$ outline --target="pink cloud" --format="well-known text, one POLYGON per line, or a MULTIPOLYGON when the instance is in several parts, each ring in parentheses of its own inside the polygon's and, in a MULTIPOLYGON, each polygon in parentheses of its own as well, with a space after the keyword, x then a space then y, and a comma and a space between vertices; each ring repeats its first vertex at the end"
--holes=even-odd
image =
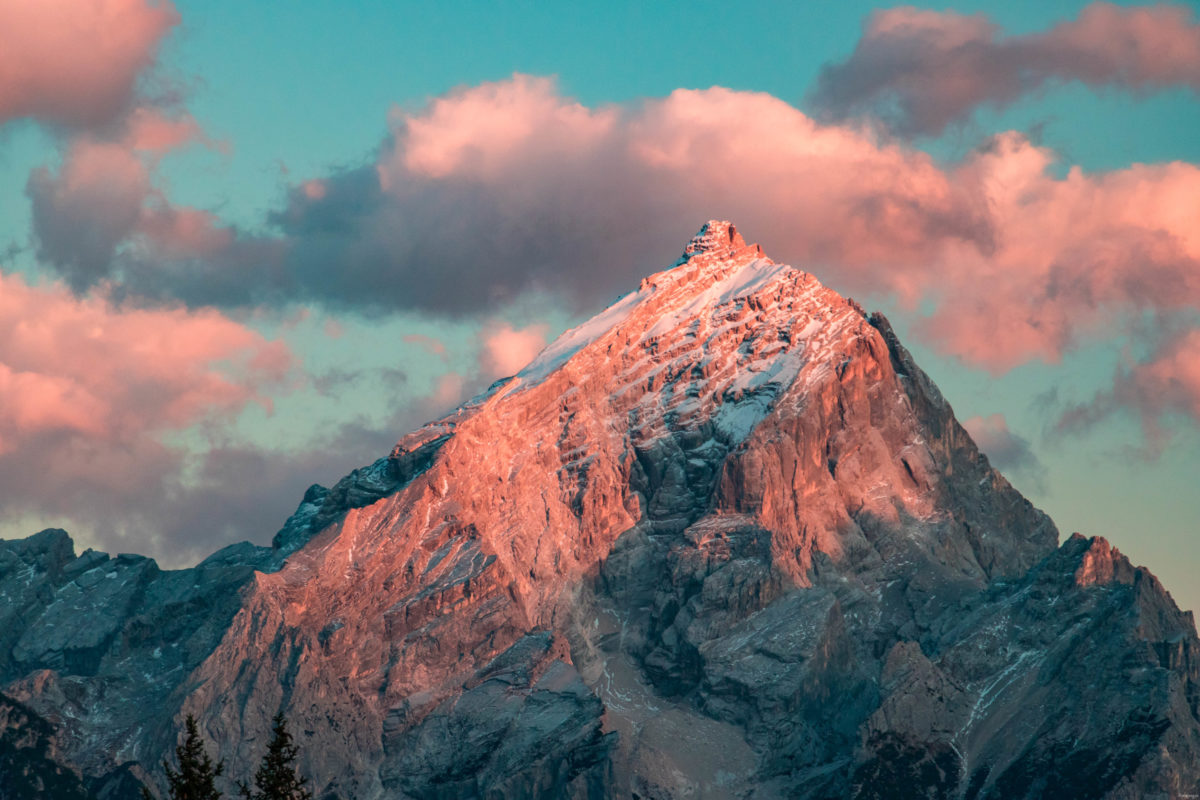
MULTIPOLYGON (((250 405, 270 406, 273 395, 290 389, 298 366, 288 348, 212 310, 193 312, 178 308, 150 310, 124 308, 98 296, 81 300, 60 285, 32 286, 19 276, 0 273, 0 436, 0 530, 5 535, 27 535, 30 531, 15 525, 34 516, 40 524, 63 525, 83 536, 85 545, 168 556, 173 566, 238 538, 266 539, 291 507, 315 468, 330 459, 342 466, 353 466, 358 457, 347 459, 344 446, 287 454, 245 452, 261 467, 251 475, 231 472, 227 450, 193 453, 176 441, 180 431, 215 436, 250 405)), ((337 476, 326 464, 324 475, 337 476)))
POLYGON ((297 195, 283 225, 301 259, 312 253, 341 266, 335 280, 298 263, 316 292, 348 302, 410 302, 426 308, 481 309, 534 288, 558 289, 586 305, 616 293, 668 259, 698 218, 734 218, 775 257, 810 269, 843 290, 893 295, 930 311, 917 330, 944 352, 998 373, 1030 360, 1056 361, 1085 338, 1110 335, 1112 325, 1148 309, 1170 312, 1200 305, 1200 170, 1189 164, 1138 165, 1110 172, 1054 174, 1055 155, 1014 132, 997 136, 958 165, 941 165, 921 150, 842 125, 823 125, 770 95, 720 89, 676 91, 664 98, 588 114, 545 82, 519 76, 507 83, 457 91, 420 111, 393 119, 396 132, 376 168, 387 180, 367 183, 358 172, 329 178, 330 194, 318 201, 297 195), (341 245, 329 236, 334 220, 354 236, 341 245), (433 131, 448 143, 436 159, 427 155, 433 131), (488 135, 497 126, 505 131, 498 145, 488 135))
POLYGON ((311 200, 319 200, 325 197, 326 189, 324 182, 320 180, 309 180, 302 184, 301 188, 305 196, 311 200))
POLYGON ((443 358, 447 355, 446 345, 440 340, 423 334, 408 334, 401 339, 406 343, 413 344, 436 356, 443 358))
POLYGON ((57 175, 42 171, 30 183, 42 256, 80 288, 111 280, 130 293, 180 297, 190 303, 308 302, 375 313, 407 309, 456 314, 478 313, 539 290, 564 299, 583 312, 607 302, 677 255, 679 244, 707 217, 733 218, 775 258, 811 270, 841 291, 896 297, 924 314, 915 331, 942 352, 999 374, 1029 360, 1058 361, 1081 342, 1118 335, 1147 311, 1171 316, 1200 306, 1200 169, 1188 163, 1138 165, 1106 172, 1056 174, 1056 155, 1016 133, 1000 134, 957 164, 943 164, 910 145, 844 125, 822 124, 771 95, 718 88, 675 91, 666 97, 591 110, 560 94, 550 80, 516 76, 510 80, 457 90, 414 112, 393 114, 392 133, 375 164, 321 178, 319 193, 307 181, 291 193, 288 207, 271 217, 281 236, 261 258, 228 258, 243 242, 210 214, 172 207, 152 185, 145 153, 108 143, 78 144, 57 175))
POLYGON ((341 339, 345 334, 345 327, 338 321, 332 318, 326 320, 323 326, 323 330, 326 336, 332 339, 341 339))
POLYGON ((995 246, 984 249, 947 248, 940 252, 929 284, 924 287, 925 301, 936 300, 935 313, 917 329, 943 351, 998 374, 1033 358, 1055 363, 1082 339, 1111 337, 1114 323, 1145 310, 1171 312, 1200 307, 1200 233, 1193 221, 1200 217, 1200 169, 1191 164, 1135 165, 1127 169, 1089 175, 1074 167, 1063 179, 1049 174, 1054 155, 1014 133, 1000 136, 956 170, 955 180, 988 206, 995 246))
POLYGON ((1157 454, 1170 438, 1161 422, 1166 418, 1177 414, 1200 424, 1200 328, 1193 327, 1174 332, 1164 337, 1155 351, 1145 360, 1128 364, 1117 371, 1110 389, 1097 393, 1090 401, 1070 407, 1060 418, 1057 429, 1061 432, 1076 432, 1092 425, 1121 410, 1130 409, 1141 418, 1149 455, 1157 454))
POLYGON ((131 106, 138 77, 153 63, 159 44, 180 18, 170 1, 135 0, 0 0, 0 31, 4 32, 4 45, 0 50, 0 124, 16 118, 30 117, 46 123, 76 127, 92 127, 112 121, 131 106))
POLYGON ((1133 368, 1127 378, 1119 382, 1116 391, 1129 396, 1135 404, 1151 415, 1160 415, 1171 412, 1185 414, 1200 422, 1200 329, 1191 329, 1167 341, 1150 360, 1133 368))
POLYGON ((294 365, 287 348, 213 311, 190 312, 179 309, 122 310, 101 298, 77 299, 60 287, 37 287, 26 284, 20 277, 0 274, 0 405, 9 410, 0 421, 0 439, 7 451, 32 438, 54 434, 117 446, 164 431, 182 429, 206 419, 234 415, 251 402, 269 404, 268 389, 282 382, 294 365))
POLYGON ((470 377, 461 374, 452 372, 439 376, 435 383, 432 393, 424 400, 424 404, 432 411, 436 413, 444 413, 463 401, 467 395, 470 384, 470 377))
POLYGON ((211 144, 194 118, 186 112, 168 115, 154 108, 142 106, 134 109, 129 115, 125 122, 124 142, 131 150, 157 154, 162 154, 192 142, 198 141, 211 144))
POLYGON ((517 74, 511 80, 461 88, 435 100, 419 115, 394 114, 393 124, 401 143, 391 154, 400 164, 384 161, 380 166, 380 182, 386 191, 400 166, 402 171, 434 178, 452 175, 493 176, 499 172, 510 170, 514 162, 526 162, 577 152, 600 141, 609 133, 616 119, 616 110, 593 110, 558 96, 551 79, 517 74))
POLYGON ((854 129, 819 125, 795 108, 769 95, 720 89, 676 91, 666 98, 586 112, 575 101, 559 96, 552 82, 517 76, 510 81, 459 90, 416 113, 394 115, 393 134, 374 167, 328 176, 320 198, 298 187, 287 209, 273 216, 289 246, 283 269, 302 297, 334 304, 381 310, 406 307, 455 313, 494 307, 536 288, 563 293, 581 309, 624 290, 646 272, 670 261, 698 223, 714 215, 742 220, 775 253, 801 262, 835 263, 860 272, 887 263, 897 288, 932 259, 943 240, 987 241, 986 208, 963 193, 927 153, 879 141, 854 129))
POLYGON ((863 113, 880 117, 901 133, 936 134, 986 104, 1003 107, 1051 82, 1079 81, 1094 86, 1110 85, 1141 91, 1182 85, 1200 90, 1200 27, 1189 8, 1173 4, 1127 8, 1095 1, 1084 8, 1077 19, 1058 24, 1046 32, 1005 37, 987 17, 900 7, 873 12, 852 55, 844 62, 824 67, 812 97, 813 103, 837 119, 863 113))
POLYGON ((358 422, 303 431, 277 449, 246 444, 227 424, 253 404, 269 406, 273 396, 293 389, 299 368, 288 349, 214 310, 132 309, 98 297, 80 299, 60 285, 33 286, 18 276, 0 273, 0 409, 0 535, 28 535, 38 526, 59 525, 70 529, 79 547, 94 546, 114 552, 139 552, 162 558, 171 567, 192 563, 221 546, 246 539, 266 544, 314 479, 329 483, 384 453, 396 435, 448 410, 479 386, 476 379, 454 374, 442 375, 427 395, 406 396, 388 419, 373 426, 358 422))
POLYGON ((213 146, 193 118, 185 113, 166 115, 156 109, 141 107, 134 109, 115 130, 116 135, 103 138, 83 133, 70 141, 56 175, 44 166, 33 170, 26 187, 33 204, 34 232, 39 245, 39 256, 57 267, 77 290, 111 278, 122 251, 132 248, 144 259, 177 260, 218 257, 234 244, 235 234, 208 211, 173 204, 155 184, 155 173, 159 160, 169 151, 197 142, 213 146))
POLYGON ((486 377, 512 376, 526 366, 545 347, 548 326, 541 324, 531 325, 522 329, 515 329, 507 324, 494 324, 485 329, 482 338, 482 346, 479 358, 480 368, 486 377))

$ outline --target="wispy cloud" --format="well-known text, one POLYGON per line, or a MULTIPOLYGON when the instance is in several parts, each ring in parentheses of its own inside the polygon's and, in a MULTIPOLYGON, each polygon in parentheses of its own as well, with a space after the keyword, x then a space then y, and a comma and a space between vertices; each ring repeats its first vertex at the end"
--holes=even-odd
POLYGON ((1110 388, 1097 393, 1088 401, 1071 405, 1060 415, 1057 425, 1057 433, 1077 433, 1085 430, 1118 412, 1132 412, 1141 420, 1145 437, 1145 455, 1152 457, 1161 452, 1170 439, 1170 426, 1165 423, 1174 415, 1200 424, 1200 329, 1191 328, 1172 331, 1163 336, 1156 349, 1144 360, 1127 362, 1116 371, 1110 388))
POLYGON ((1028 439, 1012 431, 1008 426, 1007 420, 1003 414, 995 413, 986 417, 974 416, 965 420, 962 424, 994 467, 1009 475, 1021 475, 1031 480, 1038 491, 1045 491, 1046 470, 1035 453, 1028 439))

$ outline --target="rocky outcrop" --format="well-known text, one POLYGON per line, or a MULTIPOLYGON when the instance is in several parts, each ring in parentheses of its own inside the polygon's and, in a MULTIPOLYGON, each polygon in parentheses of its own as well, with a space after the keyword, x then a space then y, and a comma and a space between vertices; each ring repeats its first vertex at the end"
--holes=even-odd
POLYGON ((91 800, 91 796, 79 775, 61 763, 57 748, 54 727, 27 707, 0 693, 0 800, 18 800, 36 797, 52 797, 64 800, 91 800))
POLYGON ((313 486, 268 549, 236 545, 188 571, 163 571, 144 558, 74 552, 61 531, 0 545, 0 676, 7 691, 54 726, 63 757, 87 776, 152 764, 171 746, 179 718, 191 712, 234 769, 255 763, 276 711, 287 713, 320 798, 626 797, 1174 797, 1194 791, 1200 779, 1200 712, 1195 628, 1153 577, 1098 540, 1059 540, 1055 526, 994 471, 887 324, 800 271, 773 262, 727 223, 713 221, 690 242, 678 263, 549 346, 533 363, 448 416, 402 438, 391 454, 327 489, 313 486))

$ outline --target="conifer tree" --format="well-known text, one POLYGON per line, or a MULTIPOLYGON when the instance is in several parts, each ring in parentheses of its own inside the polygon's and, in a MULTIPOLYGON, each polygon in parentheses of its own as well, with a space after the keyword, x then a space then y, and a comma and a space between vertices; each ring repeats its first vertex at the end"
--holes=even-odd
MULTIPOLYGON (((168 800, 219 800, 223 794, 215 788, 215 779, 224 772, 224 761, 214 764, 204 748, 194 717, 189 714, 186 719, 186 735, 184 744, 176 746, 175 750, 178 769, 173 768, 165 759, 162 764, 169 784, 168 800)), ((144 786, 142 792, 144 800, 153 800, 153 796, 144 786)))
POLYGON ((249 785, 241 784, 240 793, 247 800, 312 800, 313 795, 306 787, 307 779, 299 776, 294 768, 299 749, 294 744, 283 714, 279 712, 273 720, 273 737, 254 777, 255 791, 251 792, 249 785))

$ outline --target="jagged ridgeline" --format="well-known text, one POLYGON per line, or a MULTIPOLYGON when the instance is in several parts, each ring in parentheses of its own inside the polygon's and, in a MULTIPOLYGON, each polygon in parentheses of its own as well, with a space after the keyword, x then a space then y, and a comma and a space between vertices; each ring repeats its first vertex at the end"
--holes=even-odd
POLYGON ((162 571, 145 558, 74 552, 61 530, 0 544, 0 688, 36 726, 37 756, 102 789, 152 768, 171 750, 187 713, 227 765, 254 765, 278 712, 287 716, 317 798, 1092 798, 1180 797, 1200 792, 1200 652, 1191 615, 1180 612, 1155 578, 1097 539, 1059 539, 1055 526, 994 471, 880 315, 869 316, 805 272, 773 262, 726 222, 713 221, 688 244, 682 258, 584 325, 560 336, 532 364, 447 416, 403 437, 391 454, 327 489, 314 486, 269 548, 234 545, 190 570, 162 571))

